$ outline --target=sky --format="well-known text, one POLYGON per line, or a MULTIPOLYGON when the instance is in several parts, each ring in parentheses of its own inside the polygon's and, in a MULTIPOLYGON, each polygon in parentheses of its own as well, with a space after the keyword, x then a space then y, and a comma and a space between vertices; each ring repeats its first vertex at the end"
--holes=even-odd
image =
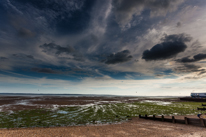
POLYGON ((17 93, 72 94, 102 94, 125 95, 148 96, 189 96, 191 92, 205 92, 206 74, 206 0, 97 0, 9 0, 0 0, 0 93, 17 93))

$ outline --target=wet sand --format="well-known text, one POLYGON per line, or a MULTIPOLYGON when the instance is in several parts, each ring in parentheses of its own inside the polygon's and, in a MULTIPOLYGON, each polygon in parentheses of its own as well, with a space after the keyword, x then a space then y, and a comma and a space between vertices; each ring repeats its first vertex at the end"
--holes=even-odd
MULTIPOLYGON (((131 120, 120 124, 114 124, 104 125, 100 124, 81 126, 60 127, 40 128, 29 128, 7 129, 0 129, 0 136, 9 137, 26 137, 30 136, 43 137, 69 137, 67 136, 74 137, 93 137, 91 136, 98 137, 102 137, 106 136, 111 137, 123 137, 127 136, 134 137, 132 136, 147 137, 172 137, 181 136, 186 137, 199 136, 206 137, 206 128, 201 127, 197 127, 189 125, 180 124, 176 124, 164 122, 150 120, 140 119, 136 117, 131 120)), ((122 102, 126 103, 127 102, 134 102, 147 100, 152 101, 178 102, 180 102, 178 98, 174 99, 148 98, 126 97, 65 97, 57 96, 59 97, 53 96, 0 96, 0 107, 1 111, 16 111, 28 109, 45 108, 51 108, 56 105, 60 106, 71 105, 82 105, 94 103, 95 104, 102 104, 122 102)), ((175 116, 176 119, 184 119, 185 116, 175 116)), ((192 118, 197 118, 197 116, 186 116, 192 118)))
POLYGON ((124 123, 119 124, 103 125, 93 125, 81 126, 65 127, 61 127, 39 128, 32 128, 10 129, 1 129, 0 132, 0 136, 7 137, 26 137, 30 136, 35 137, 89 137, 141 137, 179 137, 177 136, 184 137, 206 137, 206 128, 201 127, 197 127, 189 125, 180 124, 176 124, 164 122, 150 120, 140 119, 137 117, 132 120, 124 123))
POLYGON ((156 98, 147 98, 127 97, 73 97, 53 96, 0 96, 0 110, 3 111, 14 111, 25 110, 43 108, 54 108, 55 105, 58 105, 59 107, 69 105, 77 105, 96 104, 101 104, 116 103, 120 103, 133 102, 142 101, 146 99, 152 101, 164 101, 168 102, 181 101, 177 98, 171 99, 164 98, 166 99, 156 98))

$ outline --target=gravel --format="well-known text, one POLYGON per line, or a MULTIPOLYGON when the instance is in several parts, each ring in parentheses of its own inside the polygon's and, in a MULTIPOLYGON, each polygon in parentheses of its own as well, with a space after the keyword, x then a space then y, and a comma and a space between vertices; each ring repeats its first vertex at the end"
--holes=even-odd
POLYGON ((206 137, 206 128, 202 127, 197 127, 189 125, 180 124, 176 124, 164 122, 150 120, 140 119, 137 117, 135 118, 134 118, 130 121, 124 123, 118 124, 100 125, 102 124, 96 125, 79 126, 63 127, 39 128, 30 128, 8 129, 1 129, 0 132, 0 136, 9 137, 29 137, 27 136, 34 137, 87 137, 137 137, 135 136, 142 137, 179 137, 177 136, 184 137, 206 137))

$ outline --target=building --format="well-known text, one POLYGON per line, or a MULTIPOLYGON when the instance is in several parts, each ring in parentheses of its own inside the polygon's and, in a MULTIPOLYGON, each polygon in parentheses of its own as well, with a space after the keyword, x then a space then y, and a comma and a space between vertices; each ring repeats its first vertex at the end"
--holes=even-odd
POLYGON ((206 98, 206 93, 191 93, 191 97, 196 98, 194 97, 206 98))

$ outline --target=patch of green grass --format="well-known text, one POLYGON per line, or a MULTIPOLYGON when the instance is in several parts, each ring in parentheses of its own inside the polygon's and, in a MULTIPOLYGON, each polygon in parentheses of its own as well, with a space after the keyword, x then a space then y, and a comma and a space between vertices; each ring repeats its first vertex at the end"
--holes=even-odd
POLYGON ((200 107, 202 103, 192 102, 176 102, 169 104, 165 105, 152 102, 136 102, 134 103, 122 103, 112 104, 94 105, 86 106, 88 105, 81 106, 61 107, 54 111, 55 110, 44 109, 26 110, 15 112, 10 114, 5 112, 0 112, 0 128, 6 128, 29 127, 42 127, 59 126, 82 125, 87 124, 110 123, 119 122, 127 120, 134 116, 138 116, 139 114, 143 115, 147 114, 148 115, 190 115, 194 114, 201 113, 201 111, 197 111, 197 107, 200 107))

